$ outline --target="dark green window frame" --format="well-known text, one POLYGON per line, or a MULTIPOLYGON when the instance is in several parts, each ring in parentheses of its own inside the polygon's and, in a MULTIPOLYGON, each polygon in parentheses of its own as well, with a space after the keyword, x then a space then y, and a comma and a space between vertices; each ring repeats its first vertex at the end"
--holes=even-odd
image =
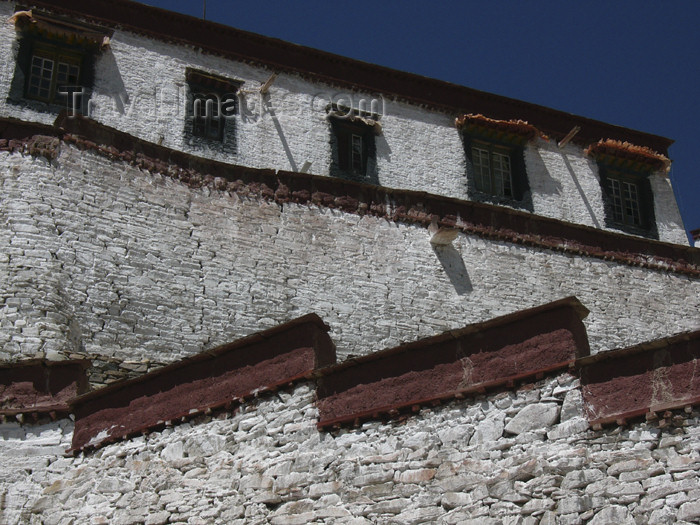
POLYGON ((462 136, 466 155, 468 161, 467 172, 467 189, 471 199, 478 201, 514 207, 533 211, 529 183, 526 172, 524 158, 524 145, 495 140, 480 135, 463 132, 462 136))
POLYGON ((332 157, 330 169, 330 174, 337 177, 377 184, 376 165, 376 146, 375 141, 376 131, 374 125, 368 123, 361 118, 355 118, 353 113, 336 115, 330 114, 329 118, 331 130, 331 141, 332 157))
POLYGON ((83 56, 79 53, 54 45, 43 43, 36 43, 33 47, 27 75, 25 79, 25 89, 24 94, 25 98, 37 100, 51 104, 66 104, 66 94, 81 88, 81 73, 83 69, 83 56))
POLYGON ((505 198, 513 198, 513 174, 511 158, 512 152, 508 149, 501 146, 474 140, 471 146, 475 187, 478 191, 505 198))
POLYGON ((615 168, 604 164, 599 164, 600 181, 604 199, 606 226, 634 234, 658 239, 654 210, 653 194, 648 174, 633 172, 615 168))

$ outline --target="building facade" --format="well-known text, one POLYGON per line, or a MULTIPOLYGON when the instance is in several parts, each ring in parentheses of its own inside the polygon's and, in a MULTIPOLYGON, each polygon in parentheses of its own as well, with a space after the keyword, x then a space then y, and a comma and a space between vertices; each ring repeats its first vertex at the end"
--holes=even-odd
POLYGON ((0 521, 10 523, 669 523, 698 521, 698 383, 693 372, 700 349, 700 250, 689 246, 669 179, 668 139, 328 54, 123 0, 52 0, 23 5, 2 1, 0 90, 2 200, 0 204, 0 349, 3 479, 0 483, 0 521))

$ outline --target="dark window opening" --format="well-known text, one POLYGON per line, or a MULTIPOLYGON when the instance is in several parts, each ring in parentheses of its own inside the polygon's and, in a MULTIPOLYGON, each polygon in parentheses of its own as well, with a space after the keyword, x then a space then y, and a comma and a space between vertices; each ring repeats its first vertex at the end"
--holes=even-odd
POLYGON ((484 192, 492 195, 509 198, 513 198, 512 172, 511 168, 510 153, 506 150, 501 150, 485 145, 480 144, 472 146, 472 158, 474 173, 475 185, 478 191, 484 192))
POLYGON ((479 137, 463 134, 463 140, 468 162, 467 171, 467 185, 470 198, 477 201, 506 205, 533 211, 528 179, 526 175, 523 146, 501 142, 489 141, 479 137))
POLYGON ((88 115, 88 103, 94 81, 94 65, 96 57, 107 45, 112 31, 38 10, 26 11, 18 7, 18 11, 13 18, 18 34, 15 72, 10 86, 7 101, 12 104, 28 106, 37 111, 54 112, 66 109, 71 113, 78 112, 88 115))
POLYGON ((194 136, 217 141, 223 141, 224 119, 221 113, 221 101, 218 95, 212 94, 206 94, 196 93, 192 95, 193 99, 192 115, 193 121, 193 126, 192 131, 194 136))
POLYGON ((28 75, 26 81, 25 98, 39 100, 51 104, 59 103, 64 106, 67 102, 67 94, 81 88, 81 73, 82 57, 78 54, 69 52, 58 47, 35 45, 32 53, 28 75))
POLYGON ((185 130, 186 135, 194 139, 194 143, 225 143, 230 146, 235 144, 235 116, 238 112, 238 101, 237 94, 240 83, 232 80, 188 68, 186 75, 188 85, 187 116, 185 130))
POLYGON ((332 159, 330 169, 330 174, 337 177, 378 184, 376 164, 375 128, 369 119, 354 118, 350 115, 343 117, 330 116, 332 159))
POLYGON ((84 114, 88 113, 88 104, 94 80, 94 66, 95 54, 78 46, 70 46, 25 34, 20 40, 15 71, 8 96, 8 102, 13 104, 30 105, 35 109, 41 111, 57 112, 66 109, 72 114, 76 112, 84 114), (82 93, 79 97, 73 93, 82 93))
POLYGON ((658 239, 653 204, 653 196, 648 177, 643 174, 619 170, 600 164, 599 168, 601 185, 603 192, 606 217, 606 226, 634 234, 658 239))

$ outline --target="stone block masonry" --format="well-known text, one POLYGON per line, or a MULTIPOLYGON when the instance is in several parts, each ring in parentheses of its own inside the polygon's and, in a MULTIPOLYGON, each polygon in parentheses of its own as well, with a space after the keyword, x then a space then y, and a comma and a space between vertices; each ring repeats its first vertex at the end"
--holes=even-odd
POLYGON ((696 410, 663 427, 643 420, 627 426, 590 431, 584 416, 578 380, 564 372, 514 389, 449 402, 439 407, 422 409, 408 418, 386 423, 375 421, 330 433, 317 431, 313 384, 305 382, 252 400, 234 414, 198 417, 185 423, 75 457, 63 457, 58 448, 69 444, 72 427, 69 421, 40 425, 0 425, 0 451, 7 460, 0 463, 1 520, 5 523, 134 523, 309 524, 430 523, 446 524, 637 523, 697 523, 698 426, 700 415, 696 410))
MULTIPOLYGON (((89 118, 56 118, 45 104, 22 95, 22 56, 30 40, 21 23, 0 27, 0 158, 0 478, 0 524, 305 524, 418 523, 499 525, 692 523, 700 521, 698 398, 695 368, 700 352, 700 250, 689 248, 665 168, 670 140, 261 37, 122 0, 37 0, 30 8, 64 38, 60 25, 74 21, 99 26, 94 72, 89 118), (527 174, 520 205, 534 213, 475 202, 473 164, 453 118, 467 107, 488 131, 528 127, 510 161, 527 174), (374 126, 371 186, 330 177, 334 156, 326 99, 339 91, 382 99, 383 113, 374 126), (608 221, 599 153, 636 172, 641 157, 660 161, 641 170, 655 222, 639 233, 662 241, 620 234, 608 221), (195 140, 182 112, 192 71, 240 86, 239 109, 220 143, 195 140), (563 148, 558 142, 575 124, 581 131, 563 148)), ((15 2, 0 2, 3 19, 15 12, 15 2)))
MULTIPOLYGON (((589 431, 590 406, 605 404, 608 398, 592 390, 583 395, 574 371, 581 370, 588 385, 591 377, 607 376, 609 384, 627 385, 628 371, 615 363, 641 355, 638 347, 579 358, 569 373, 547 363, 549 357, 560 363, 559 344, 541 344, 526 356, 547 377, 515 386, 507 367, 499 367, 489 384, 497 390, 416 409, 409 415, 386 421, 355 421, 355 428, 323 433, 316 426, 317 417, 323 418, 323 393, 317 403, 314 383, 306 380, 244 400, 233 412, 201 413, 201 396, 183 396, 178 408, 197 410, 187 422, 153 432, 143 427, 144 434, 118 443, 97 442, 101 449, 65 458, 60 451, 93 414, 77 414, 75 430, 69 420, 22 425, 4 422, 0 427, 0 517, 4 523, 65 523, 78 520, 93 523, 372 523, 578 523, 688 523, 697 521, 697 476, 700 469, 697 427, 700 415, 690 406, 672 415, 671 411, 689 402, 682 392, 669 392, 665 400, 670 415, 659 421, 632 420, 630 426, 589 431)), ((74 404, 80 412, 88 400, 102 405, 103 428, 112 428, 125 419, 114 406, 119 388, 136 400, 150 384, 152 417, 170 418, 173 409, 157 393, 204 385, 198 391, 231 398, 227 369, 259 354, 250 351, 262 344, 294 366, 296 347, 315 348, 307 365, 323 368, 333 357, 322 324, 315 316, 308 316, 144 376, 142 382, 129 381, 80 398, 74 404)), ((579 319, 584 313, 574 299, 568 299, 447 334, 483 342, 480 346, 508 350, 512 335, 497 331, 523 333, 523 323, 531 327, 528 335, 563 332, 555 328, 565 320, 576 343, 566 355, 586 353, 585 337, 579 319)), ((644 345, 687 362, 700 357, 699 332, 644 345)), ((416 343, 385 352, 381 375, 398 377, 407 362, 415 362, 416 343)), ((354 367, 362 374, 362 361, 332 365, 322 380, 354 367)), ((652 371, 667 375, 665 360, 653 359, 652 371)), ((251 380, 267 387, 270 376, 251 373, 251 380)), ((261 363, 269 373, 281 368, 262 356, 261 363)), ((439 352, 440 339, 433 337, 424 342, 439 352)), ((413 385, 405 380, 395 391, 412 391, 413 385)), ((417 372, 433 379, 434 368, 417 372)), ((135 406, 134 418, 138 420, 146 413, 135 406)), ((300 376, 285 366, 292 379, 300 376)))
MULTIPOLYGON (((525 119, 551 138, 530 140, 523 152, 535 214, 606 230, 604 206, 597 165, 583 151, 585 146, 607 138, 628 141, 665 153, 672 142, 665 138, 601 123, 518 101, 289 44, 139 4, 109 0, 47 0, 31 4, 50 20, 52 14, 96 24, 110 37, 109 47, 96 55, 89 116, 96 121, 116 128, 131 136, 178 151, 251 168, 298 171, 308 161, 310 172, 328 178, 333 157, 327 108, 330 103, 345 100, 382 101, 381 132, 377 137, 374 181, 384 187, 418 191, 466 200, 479 198, 469 188, 468 164, 460 132, 454 124, 454 117, 468 109, 495 119, 525 119), (241 85, 238 112, 233 118, 235 131, 223 143, 194 140, 187 131, 185 104, 188 69, 223 77, 241 85), (578 123, 582 128, 575 140, 561 150, 556 145, 578 123), (258 92, 274 71, 277 76, 264 97, 258 92)), ((53 122, 55 114, 43 103, 23 98, 17 63, 21 33, 11 24, 0 25, 0 50, 6 59, 0 66, 0 116, 45 123, 53 122)), ((665 242, 688 244, 669 178, 660 170, 651 176, 658 237, 665 242)), ((0 18, 11 18, 17 4, 0 1, 0 18)))
POLYGON ((461 231, 451 247, 431 247, 428 228, 432 212, 420 211, 416 194, 314 178, 230 168, 233 181, 226 180, 223 166, 218 179, 191 168, 189 157, 173 152, 172 164, 71 138, 78 147, 59 140, 40 143, 6 142, 0 157, 3 197, 0 203, 0 276, 6 285, 0 293, 0 358, 92 358, 97 362, 89 377, 94 386, 142 372, 314 311, 329 324, 341 358, 372 352, 575 294, 591 313, 584 321, 593 353, 698 328, 700 297, 696 250, 588 229, 486 205, 423 195, 423 200, 443 214, 443 224, 461 231), (275 186, 277 178, 298 182, 275 186))
MULTIPOLYGON (((136 436, 118 443, 99 442, 100 449, 66 458, 61 451, 92 416, 77 414, 75 430, 69 419, 34 424, 0 423, 0 517, 3 523, 201 523, 350 524, 384 522, 407 523, 515 523, 536 525, 544 523, 692 523, 698 520, 698 412, 688 405, 684 411, 669 412, 689 402, 682 388, 667 392, 664 420, 634 420, 627 426, 589 431, 590 407, 607 403, 606 392, 585 391, 591 377, 606 376, 609 384, 627 385, 628 370, 618 362, 640 356, 641 348, 629 348, 578 359, 575 368, 585 376, 582 383, 573 373, 555 369, 542 360, 552 349, 539 347, 544 355, 533 356, 548 377, 515 386, 507 375, 489 383, 496 390, 421 408, 394 420, 359 422, 352 428, 327 433, 316 428, 317 417, 323 418, 323 394, 317 403, 316 385, 306 380, 246 399, 232 412, 205 414, 199 410, 185 423, 136 436)), ((172 409, 156 391, 196 386, 206 375, 213 383, 200 391, 231 398, 226 370, 241 359, 262 359, 254 350, 262 345, 282 357, 288 374, 298 360, 292 347, 315 348, 308 365, 323 368, 333 357, 321 322, 311 315, 143 376, 143 382, 129 381, 77 399, 78 412, 88 401, 102 404, 102 417, 123 422, 114 404, 120 387, 135 399, 151 384, 152 417, 170 417, 172 409)), ((585 352, 585 337, 578 319, 584 313, 573 299, 569 299, 461 330, 462 338, 482 339, 482 346, 498 347, 514 336, 499 334, 496 328, 522 333, 523 322, 542 334, 562 332, 552 328, 568 318, 581 354, 585 352)), ((644 349, 677 357, 671 361, 687 362, 700 356, 699 332, 647 343, 644 349)), ((382 367, 381 374, 397 376, 414 357, 416 344, 384 352, 393 359, 382 367)), ((178 406, 201 408, 201 396, 184 396, 178 406)), ((665 359, 652 359, 651 371, 667 375, 665 359)), ((355 368, 362 374, 362 361, 334 366, 339 371, 355 368)), ((270 376, 251 373, 252 381, 266 387, 270 376)), ((21 366, 13 366, 15 379, 25 377, 21 366)), ((433 379, 435 370, 425 369, 417 373, 433 379)), ((282 370, 278 366, 267 361, 266 371, 282 370)), ((138 409, 132 415, 138 420, 144 413, 138 409)))

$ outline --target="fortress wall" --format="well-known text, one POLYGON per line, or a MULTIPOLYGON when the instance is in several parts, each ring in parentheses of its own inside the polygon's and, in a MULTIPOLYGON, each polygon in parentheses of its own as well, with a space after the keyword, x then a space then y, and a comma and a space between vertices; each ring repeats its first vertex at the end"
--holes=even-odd
POLYGON ((696 313, 700 307, 700 282, 693 275, 635 266, 460 233, 451 246, 433 247, 427 228, 367 215, 363 216, 309 204, 278 203, 207 187, 195 189, 162 175, 148 173, 96 153, 63 144, 56 160, 6 153, 0 155, 3 199, 0 203, 0 275, 4 284, 0 294, 0 359, 9 360, 32 357, 65 358, 97 357, 101 372, 90 379, 98 385, 118 376, 117 363, 135 374, 313 311, 329 324, 340 357, 364 354, 573 295, 592 312, 585 321, 593 353, 699 328, 696 313))
POLYGON ((425 408, 408 418, 392 422, 370 421, 355 429, 326 432, 317 431, 313 384, 306 383, 253 400, 234 415, 206 417, 105 447, 85 455, 64 458, 61 451, 69 446, 72 429, 70 419, 42 425, 0 424, 0 492, 3 523, 112 523, 341 524, 386 523, 505 524, 622 523, 690 523, 698 520, 698 411, 671 418, 663 424, 653 421, 592 431, 584 418, 579 382, 566 372, 517 389, 453 401, 436 408, 425 408))

